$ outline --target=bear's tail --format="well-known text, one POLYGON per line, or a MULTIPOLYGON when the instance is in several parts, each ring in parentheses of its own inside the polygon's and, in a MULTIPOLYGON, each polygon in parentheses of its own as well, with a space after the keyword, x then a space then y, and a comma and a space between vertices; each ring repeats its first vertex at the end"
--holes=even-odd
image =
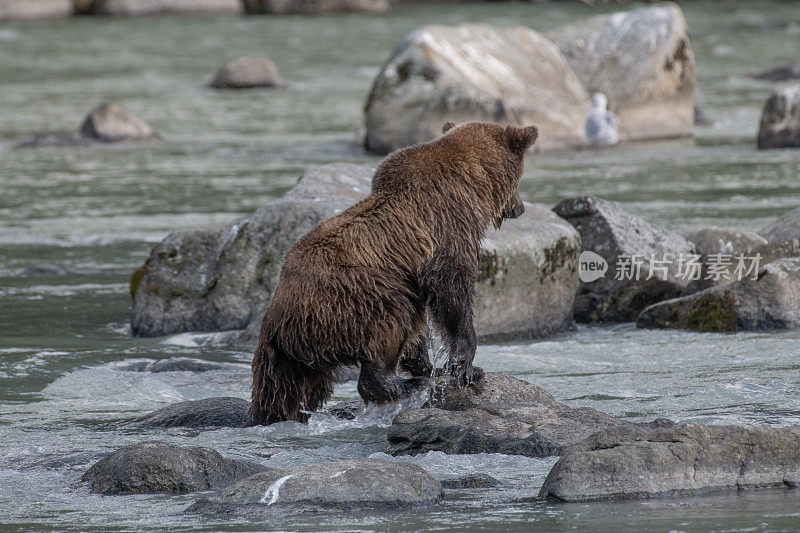
POLYGON ((252 364, 253 376, 253 385, 251 405, 246 426, 265 425, 288 420, 298 421, 304 423, 308 421, 309 413, 319 409, 333 393, 334 373, 328 370, 313 369, 295 360, 282 351, 270 341, 260 342, 254 356, 252 364))

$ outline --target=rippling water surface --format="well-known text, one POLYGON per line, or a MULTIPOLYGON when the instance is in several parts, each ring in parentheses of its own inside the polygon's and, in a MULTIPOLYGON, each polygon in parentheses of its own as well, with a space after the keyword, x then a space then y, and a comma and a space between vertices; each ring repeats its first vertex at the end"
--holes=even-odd
MULTIPOLYGON (((245 215, 287 190, 307 165, 336 161, 379 162, 356 147, 363 104, 376 70, 402 35, 425 23, 474 21, 525 24, 542 31, 591 13, 587 7, 570 4, 494 4, 403 8, 390 17, 334 16, 308 18, 172 17, 129 19, 84 19, 31 23, 0 23, 0 310, 0 524, 27 529, 253 528, 373 530, 401 529, 529 529, 792 530, 800 521, 797 494, 781 492, 636 502, 560 505, 538 503, 533 499, 553 461, 501 455, 447 456, 436 452, 410 459, 442 479, 470 472, 486 472, 504 482, 498 490, 449 492, 441 506, 423 511, 278 516, 253 522, 242 518, 202 518, 181 513, 196 496, 134 496, 118 498, 93 495, 78 480, 87 466, 118 446, 150 439, 213 447, 225 455, 286 465, 381 454, 392 412, 373 412, 347 424, 317 414, 307 426, 289 423, 264 428, 199 430, 130 430, 117 423, 177 401, 223 395, 248 397, 250 356, 205 344, 203 335, 182 335, 164 339, 130 338, 128 277, 165 233, 174 228, 221 224, 245 215), (105 99, 114 101, 152 124, 165 140, 153 144, 11 151, 12 144, 42 132, 74 132, 86 111, 105 99), (224 60, 242 54, 271 56, 291 85, 284 91, 213 92, 202 87, 224 60), (130 363, 184 355, 219 363, 220 369, 201 374, 133 372, 130 363), (31 266, 56 264, 65 269, 36 274, 31 266)), ((619 201, 649 220, 680 230, 714 223, 754 230, 800 203, 800 151, 755 151, 754 138, 763 101, 777 85, 748 79, 746 73, 789 62, 800 56, 800 13, 794 2, 683 3, 698 63, 698 103, 717 123, 696 129, 696 140, 630 144, 609 151, 541 155, 530 160, 521 188, 526 200, 551 204, 573 195, 594 194, 619 201)), ((629 324, 589 328, 532 343, 479 347, 478 365, 537 383, 571 406, 590 406, 632 421, 662 417, 711 423, 753 423, 776 426, 800 423, 800 332, 713 334, 637 330, 629 324)), ((356 395, 353 383, 337 387, 337 400, 356 395)))

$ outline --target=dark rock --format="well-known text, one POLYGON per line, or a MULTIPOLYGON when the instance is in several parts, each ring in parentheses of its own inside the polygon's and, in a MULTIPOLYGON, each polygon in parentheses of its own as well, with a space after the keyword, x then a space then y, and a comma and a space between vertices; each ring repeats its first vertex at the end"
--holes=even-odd
POLYGON ((444 480, 441 482, 444 489, 452 490, 489 488, 497 486, 501 484, 498 480, 487 474, 478 473, 480 474, 472 474, 458 478, 444 480))
POLYGON ((745 426, 705 426, 697 423, 650 430, 626 426, 613 428, 598 433, 568 449, 549 473, 539 494, 540 498, 567 502, 625 498, 643 498, 774 487, 794 489, 800 482, 800 427, 772 428, 745 426))
POLYGON ((170 358, 154 361, 146 361, 132 364, 124 368, 124 370, 143 372, 152 372, 154 373, 180 371, 185 372, 203 372, 217 370, 223 368, 216 364, 206 361, 198 359, 183 357, 170 357, 170 358))
POLYGON ((305 14, 316 15, 333 12, 345 12, 382 14, 388 12, 391 7, 391 0, 242 0, 245 12, 249 14, 305 14))
POLYGON ((46 263, 27 267, 24 271, 25 276, 60 276, 72 274, 72 270, 61 265, 46 263))
POLYGON ((335 404, 327 409, 327 412, 336 418, 342 420, 353 420, 357 418, 358 414, 364 410, 365 405, 363 401, 359 396, 348 400, 342 401, 335 404))
POLYGON ((171 13, 240 13, 242 8, 238 0, 74 0, 76 14, 118 16, 149 15, 171 13))
POLYGON ((160 409, 134 422, 145 427, 190 427, 194 428, 215 427, 244 427, 251 402, 238 398, 232 397, 218 397, 198 400, 180 402, 160 409))
POLYGON ((275 64, 271 60, 264 58, 240 57, 230 61, 218 70, 213 80, 209 83, 209 87, 220 89, 235 89, 269 87, 282 87, 284 83, 275 64))
POLYGON ((13 149, 25 149, 50 148, 85 146, 89 144, 89 140, 79 137, 66 134, 44 134, 36 136, 29 140, 18 143, 13 146, 13 149))
POLYGON ((99 106, 90 112, 84 120, 80 128, 80 133, 84 138, 102 142, 110 142, 146 141, 157 139, 157 135, 151 127, 141 120, 128 114, 120 106, 105 103, 99 106))
POLYGON ((618 322, 633 321, 647 305, 679 296, 690 280, 678 272, 679 264, 678 257, 694 254, 694 245, 679 234, 653 226, 642 219, 623 210, 617 203, 590 196, 571 198, 561 202, 553 208, 554 212, 569 221, 581 234, 583 251, 597 254, 608 263, 608 271, 600 278, 590 282, 581 282, 575 298, 575 319, 580 322, 618 322), (642 263, 638 275, 634 270, 630 276, 618 276, 619 261, 632 263, 635 258, 642 263), (650 280, 650 258, 667 263, 655 266, 652 270, 653 276, 650 280))
MULTIPOLYGON (((775 243, 790 242, 800 240, 800 207, 785 214, 761 230, 760 235, 770 242, 775 243)), ((797 110, 800 111, 800 106, 797 110)))
POLYGON ((410 463, 388 461, 370 458, 357 459, 315 464, 293 469, 273 470, 257 474, 241 481, 215 498, 196 502, 186 511, 207 514, 232 513, 261 513, 279 509, 394 509, 427 507, 434 504, 442 497, 442 485, 421 468, 410 463))
POLYGON ((181 447, 161 442, 149 441, 123 447, 95 463, 82 477, 82 481, 89 483, 92 492, 106 494, 126 494, 163 493, 176 494, 199 491, 228 486, 239 480, 264 470, 262 466, 245 461, 226 459, 214 450, 197 447, 181 447))
POLYGON ((702 109, 695 105, 694 110, 694 124, 697 126, 711 126, 717 122, 711 117, 702 109))
POLYGON ((800 63, 792 63, 785 66, 770 69, 749 75, 753 78, 769 81, 783 81, 795 79, 800 79, 800 63))
POLYGON ((800 327, 800 258, 783 258, 770 263, 758 269, 755 280, 751 277, 710 288, 694 294, 657 303, 645 309, 637 319, 637 328, 685 329, 704 332, 726 332, 746 330, 789 329, 800 327))
POLYGON ((503 374, 487 373, 482 381, 465 389, 437 386, 430 407, 405 411, 396 416, 387 436, 389 442, 386 452, 395 455, 417 454, 432 451, 441 451, 451 454, 498 453, 542 457, 558 455, 567 447, 602 429, 631 424, 590 408, 572 408, 558 402, 548 393, 539 387, 503 374))
POLYGON ((800 84, 781 89, 773 93, 767 101, 762 112, 757 142, 759 149, 784 148, 795 148, 800 147, 800 84))

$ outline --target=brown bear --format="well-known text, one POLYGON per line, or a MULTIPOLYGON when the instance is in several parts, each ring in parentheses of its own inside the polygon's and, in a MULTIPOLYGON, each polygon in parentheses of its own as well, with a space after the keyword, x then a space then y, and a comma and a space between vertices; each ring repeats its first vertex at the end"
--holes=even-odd
POLYGON ((393 152, 380 164, 372 180, 371 194, 347 210, 325 221, 300 239, 285 256, 276 290, 265 316, 252 364, 253 388, 248 425, 269 424, 283 420, 307 421, 308 413, 317 410, 331 395, 339 367, 360 364, 358 391, 365 402, 382 403, 397 400, 426 385, 431 371, 426 342, 426 309, 450 353, 445 368, 462 387, 481 377, 482 371, 472 366, 477 340, 473 327, 472 302, 481 239, 490 225, 500 226, 504 218, 516 218, 525 210, 517 190, 526 151, 538 137, 537 128, 473 122, 460 125, 446 124, 440 138, 393 152), (404 379, 397 375, 398 364, 415 378, 404 379))

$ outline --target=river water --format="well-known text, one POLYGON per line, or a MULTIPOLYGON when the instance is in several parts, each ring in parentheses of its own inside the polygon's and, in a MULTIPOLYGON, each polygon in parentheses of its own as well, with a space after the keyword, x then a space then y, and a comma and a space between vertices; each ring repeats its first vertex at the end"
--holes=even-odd
MULTIPOLYGON (((790 530, 800 528, 800 504, 796 492, 768 492, 632 502, 560 505, 538 503, 534 497, 554 460, 495 455, 448 456, 436 452, 410 459, 441 479, 473 472, 485 472, 504 482, 500 489, 449 492, 438 508, 409 512, 328 513, 261 518, 201 517, 182 513, 195 495, 104 497, 90 494, 79 478, 89 465, 118 446, 150 439, 213 447, 224 455, 285 465, 381 454, 391 412, 375 412, 347 424, 316 414, 309 426, 287 423, 269 427, 210 431, 121 429, 115 424, 177 401, 222 395, 249 397, 249 354, 208 345, 207 336, 187 334, 158 339, 130 338, 128 277, 170 229, 231 222, 285 192, 308 165, 338 161, 378 163, 354 146, 371 80, 401 35, 427 23, 483 22, 528 25, 542 31, 592 13, 582 4, 489 3, 481 5, 403 8, 388 17, 330 16, 309 18, 175 17, 0 23, 0 529, 73 530, 189 529, 394 530, 419 529, 557 530, 790 530), (12 144, 42 132, 74 132, 85 112, 104 100, 112 100, 156 127, 164 141, 153 144, 11 151, 12 144), (226 59, 242 54, 267 55, 277 63, 290 87, 284 91, 213 92, 202 87, 226 59), (126 370, 133 362, 180 355, 218 362, 220 369, 200 374, 184 372, 149 373, 126 370), (67 270, 39 275, 29 267, 54 263, 67 270)), ((776 85, 746 78, 748 72, 786 63, 800 56, 800 10, 794 2, 756 0, 724 3, 700 1, 683 3, 698 64, 698 103, 717 124, 697 128, 695 140, 630 144, 607 151, 541 155, 530 158, 520 191, 526 200, 551 204, 574 195, 594 194, 618 201, 649 220, 679 230, 714 224, 754 230, 800 204, 800 150, 756 151, 754 140, 762 104, 776 85)), ((507 372, 536 383, 572 406, 590 406, 636 422, 661 417, 709 423, 752 423, 776 426, 800 423, 800 332, 712 334, 636 330, 631 324, 579 328, 577 332, 530 343, 478 347, 477 363, 487 370, 507 372)), ((336 387, 337 400, 356 395, 353 383, 336 387)))

